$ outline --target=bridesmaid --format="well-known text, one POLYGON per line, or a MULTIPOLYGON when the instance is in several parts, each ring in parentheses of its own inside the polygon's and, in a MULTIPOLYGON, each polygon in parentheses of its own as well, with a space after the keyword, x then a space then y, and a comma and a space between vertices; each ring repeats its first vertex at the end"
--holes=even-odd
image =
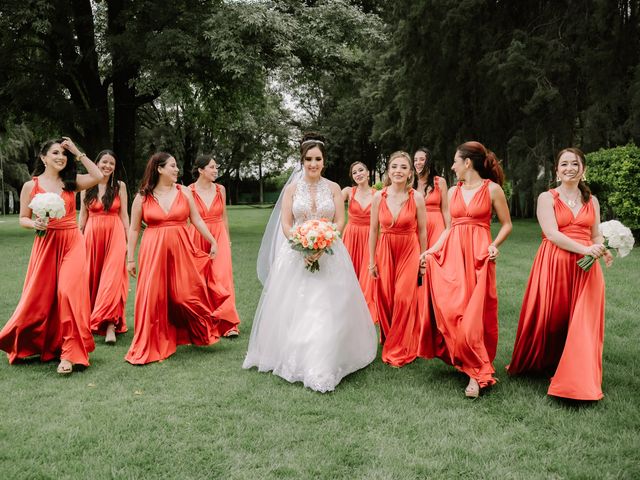
POLYGON ((216 257, 217 243, 202 221, 189 190, 177 184, 178 168, 175 158, 168 153, 160 152, 151 156, 146 167, 139 192, 133 200, 127 250, 127 269, 134 278, 137 273, 134 256, 142 220, 146 225, 138 256, 140 267, 134 310, 135 324, 134 338, 125 359, 132 364, 143 364, 166 359, 174 353, 178 344, 210 345, 218 341, 220 333, 213 314, 215 300, 223 301, 228 296, 221 293, 218 299, 211 299, 205 279, 205 270, 210 267, 210 258, 216 257), (195 247, 188 233, 187 224, 188 219, 211 245, 208 255, 195 247))
MULTIPOLYGON (((198 176, 197 181, 189 186, 199 213, 210 232, 216 240, 218 248, 216 258, 212 260, 212 271, 216 279, 215 283, 224 287, 229 293, 229 297, 213 312, 221 324, 221 330, 224 337, 234 337, 239 335, 238 327, 240 320, 236 309, 231 250, 231 246, 226 208, 226 194, 224 186, 214 183, 218 175, 218 167, 212 155, 202 155, 196 159, 193 169, 193 177, 198 176)), ((210 250, 210 243, 192 226, 190 230, 191 237, 196 247, 206 252, 210 250)))
POLYGON ((369 242, 371 204, 376 190, 369 186, 370 173, 366 165, 359 160, 350 165, 350 175, 355 186, 347 187, 342 190, 343 201, 348 202, 348 221, 342 234, 342 240, 352 260, 355 272, 369 308, 373 320, 377 323, 377 316, 375 315, 374 286, 373 278, 369 275, 367 267, 369 258, 368 252, 369 242))
MULTIPOLYGON (((433 164, 431 152, 425 147, 419 147, 414 154, 414 166, 416 173, 416 189, 425 196, 426 219, 427 252, 432 253, 436 251, 434 247, 441 237, 444 239, 450 226, 450 218, 448 204, 447 185, 445 179, 435 175, 435 169, 433 164)), ((420 339, 418 355, 424 358, 431 358, 443 356, 445 349, 443 336, 438 333, 431 305, 428 285, 421 285, 418 289, 418 311, 421 318, 420 339)))
POLYGON ((413 169, 410 156, 405 152, 400 151, 392 154, 388 163, 384 189, 375 194, 372 205, 369 244, 369 271, 372 277, 376 279, 376 306, 381 329, 381 339, 383 343, 382 360, 393 366, 400 367, 414 360, 417 355, 420 323, 418 318, 417 301, 418 274, 423 274, 420 265, 420 252, 425 249, 426 243, 425 210, 424 197, 413 189, 413 169), (380 226, 381 232, 379 242, 377 234, 380 226))
POLYGON ((35 236, 21 298, 15 312, 0 333, 0 348, 6 352, 10 363, 38 354, 43 362, 57 358, 61 359, 56 371, 60 374, 71 374, 74 364, 89 366, 88 354, 95 348, 89 325, 90 309, 87 282, 82 280, 87 276, 85 247, 84 240, 76 223, 75 192, 92 187, 103 178, 102 172, 68 137, 49 141, 44 144, 37 159, 32 180, 25 183, 21 191, 19 223, 22 227, 46 232, 45 236, 35 236), (29 206, 31 199, 37 194, 47 192, 59 194, 65 202, 66 214, 62 219, 32 218, 33 213, 29 206), (77 174, 74 156, 86 169, 89 174, 77 174))
POLYGON ((501 187, 504 177, 503 172, 494 154, 478 142, 467 142, 457 148, 452 169, 460 182, 448 191, 451 220, 451 228, 443 238, 432 247, 435 253, 423 252, 422 259, 426 263, 428 286, 438 332, 444 337, 446 348, 440 357, 468 376, 469 381, 464 394, 471 398, 479 397, 480 389, 495 383, 493 362, 496 353, 498 334, 497 297, 495 271, 495 261, 499 253, 498 247, 510 234, 512 226, 505 195, 501 187), (490 225, 493 210, 502 225, 495 239, 491 240, 490 225))
POLYGON ((523 301, 511 364, 506 368, 512 376, 526 372, 552 374, 548 395, 578 400, 599 400, 604 396, 601 389, 605 294, 604 281, 600 265, 596 262, 587 273, 575 263, 584 255, 603 256, 608 267, 614 259, 605 248, 598 228, 600 221, 599 204, 583 180, 586 166, 584 154, 578 148, 568 148, 559 152, 555 165, 559 186, 539 195, 537 206, 537 215, 543 234, 543 240, 534 261, 523 301))
POLYGON ((91 306, 90 326, 93 333, 105 336, 105 343, 112 344, 116 343, 116 333, 120 334, 126 332, 125 307, 129 286, 126 268, 126 233, 129 227, 129 219, 127 211, 127 192, 125 183, 118 180, 118 168, 115 154, 110 150, 103 150, 97 155, 96 162, 104 176, 99 184, 81 193, 80 228, 85 236, 89 274, 89 287, 91 306))

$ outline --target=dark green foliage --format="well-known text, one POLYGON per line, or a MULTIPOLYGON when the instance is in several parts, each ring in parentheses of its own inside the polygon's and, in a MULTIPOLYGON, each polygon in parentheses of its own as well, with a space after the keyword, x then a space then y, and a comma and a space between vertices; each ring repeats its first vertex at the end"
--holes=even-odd
POLYGON ((635 231, 636 235, 640 232, 640 191, 637 186, 640 178, 640 148, 632 144, 626 146, 609 149, 601 149, 587 155, 587 174, 588 182, 594 194, 600 201, 603 220, 613 218, 619 219, 625 225, 635 231))

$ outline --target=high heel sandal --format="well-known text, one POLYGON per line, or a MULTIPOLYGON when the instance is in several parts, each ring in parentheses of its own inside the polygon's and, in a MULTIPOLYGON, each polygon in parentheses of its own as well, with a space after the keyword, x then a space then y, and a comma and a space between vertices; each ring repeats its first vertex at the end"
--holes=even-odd
POLYGON ((66 360, 61 360, 57 368, 57 373, 61 375, 67 375, 72 373, 73 371, 73 365, 70 361, 66 360))

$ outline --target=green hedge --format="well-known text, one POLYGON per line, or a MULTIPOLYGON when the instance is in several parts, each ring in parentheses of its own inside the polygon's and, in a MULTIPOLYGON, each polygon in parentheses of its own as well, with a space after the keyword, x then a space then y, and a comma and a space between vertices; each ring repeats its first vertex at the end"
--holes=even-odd
POLYGON ((615 218, 637 233, 640 229, 640 148, 632 144, 609 149, 603 149, 586 155, 587 159, 587 183, 600 202, 603 221, 608 219, 615 218))

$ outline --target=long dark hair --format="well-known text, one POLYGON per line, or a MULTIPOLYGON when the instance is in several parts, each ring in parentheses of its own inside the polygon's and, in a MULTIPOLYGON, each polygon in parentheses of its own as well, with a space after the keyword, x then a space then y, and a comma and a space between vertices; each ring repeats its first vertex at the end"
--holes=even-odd
POLYGON ((350 165, 349 170, 349 176, 351 180, 351 182, 353 186, 357 185, 354 179, 353 178, 352 172, 353 168, 357 165, 361 165, 365 168, 368 173, 369 169, 365 163, 361 161, 355 161, 350 165))
MULTIPOLYGON (((560 158, 563 154, 569 152, 574 154, 579 160, 583 168, 583 173, 586 169, 586 158, 584 153, 579 149, 575 147, 570 147, 562 150, 558 153, 555 160, 554 169, 557 172, 558 167, 560 158)), ((591 197, 591 193, 590 189, 586 184, 582 178, 579 180, 578 187, 580 191, 583 203, 587 203, 591 197)))
POLYGON ((193 165, 192 170, 192 177, 197 180, 199 177, 199 169, 203 169, 208 166, 212 159, 215 161, 215 157, 211 154, 205 154, 197 157, 193 165))
POLYGON ((458 146, 456 151, 459 152, 463 159, 469 158, 472 161, 473 167, 483 179, 489 179, 501 186, 503 185, 504 179, 504 173, 497 158, 493 152, 480 143, 475 141, 469 141, 458 146))
MULTIPOLYGON (((120 171, 118 159, 113 151, 106 149, 98 153, 94 163, 98 164, 101 158, 106 155, 112 156, 115 160, 115 168, 107 182, 105 192, 102 198, 102 203, 105 211, 108 211, 111 207, 115 198, 119 194, 120 178, 119 171, 120 171)), ((86 190, 84 200, 85 204, 88 208, 91 203, 97 199, 99 191, 98 185, 96 185, 86 190)))
POLYGON ((421 172, 415 172, 416 176, 414 184, 414 188, 418 189, 417 188, 419 180, 424 180, 426 176, 426 187, 425 191, 420 193, 426 194, 426 190, 430 187, 434 190, 435 169, 433 165, 432 159, 432 155, 429 149, 425 147, 419 147, 414 154, 414 158, 416 153, 420 152, 424 153, 426 158, 424 166, 421 172))
MULTIPOLYGON (((65 191, 75 192, 77 189, 76 177, 77 173, 77 169, 74 155, 64 148, 60 147, 67 159, 66 165, 59 173, 59 175, 64 184, 63 189, 65 191)), ((39 176, 45 171, 45 167, 41 157, 46 155, 51 147, 56 143, 61 144, 65 139, 54 139, 48 141, 43 144, 35 161, 34 170, 33 168, 32 176, 39 176)))
POLYGON ((140 184, 139 191, 140 195, 145 196, 152 195, 153 191, 159 180, 159 175, 158 168, 163 167, 167 164, 168 160, 172 155, 165 152, 157 152, 150 157, 147 164, 140 184))

